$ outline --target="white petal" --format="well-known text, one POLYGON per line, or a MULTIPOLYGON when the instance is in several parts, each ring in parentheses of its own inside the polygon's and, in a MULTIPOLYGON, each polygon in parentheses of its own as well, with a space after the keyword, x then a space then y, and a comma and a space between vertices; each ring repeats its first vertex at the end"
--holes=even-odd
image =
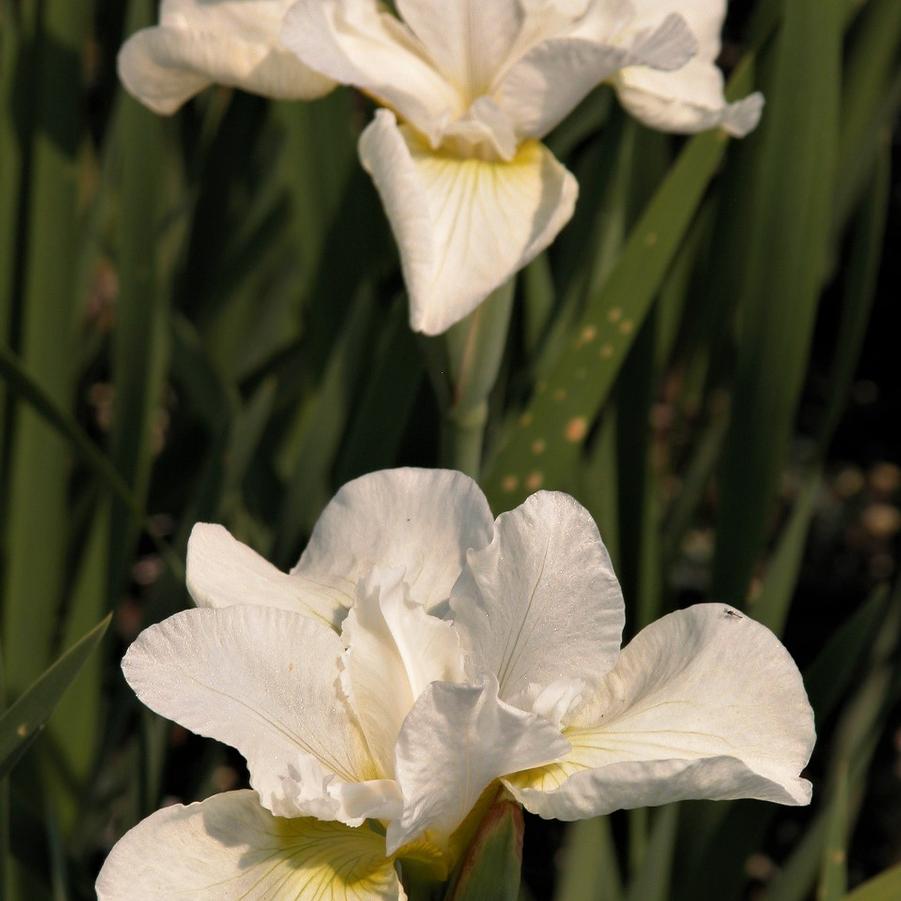
POLYGON ((680 68, 691 58, 697 47, 694 37, 683 19, 676 14, 668 17, 654 29, 640 31, 624 44, 605 43, 580 37, 559 37, 539 43, 510 68, 498 87, 498 103, 514 124, 516 135, 521 139, 528 137, 542 137, 561 121, 597 85, 613 76, 623 67, 636 64, 667 70, 680 68))
POLYGON ((456 628, 476 667, 498 674, 502 699, 527 710, 552 685, 553 702, 545 694, 540 708, 558 707, 562 683, 598 680, 612 668, 618 656, 624 620, 623 597, 609 557, 590 513, 568 495, 555 492, 537 492, 519 507, 498 517, 494 541, 486 548, 470 552, 465 570, 450 600, 456 628))
POLYGON ((171 114, 191 97, 212 83, 226 84, 269 97, 285 99, 310 99, 324 95, 334 86, 334 82, 304 65, 281 45, 278 37, 282 16, 291 5, 291 0, 220 0, 216 4, 198 0, 163 0, 160 26, 140 30, 123 45, 118 62, 120 78, 131 94, 158 113, 171 114))
POLYGON ((332 627, 339 626, 354 598, 354 582, 347 580, 332 580, 328 585, 299 575, 289 575, 279 570, 250 548, 237 540, 221 525, 197 523, 192 531, 187 548, 187 588, 198 607, 227 607, 235 605, 253 605, 280 608, 313 617, 332 627))
POLYGON ((738 102, 730 104, 726 102, 723 91, 723 76, 715 64, 696 59, 677 72, 665 73, 641 67, 623 69, 614 82, 621 102, 631 114, 650 127, 675 133, 692 133, 718 127, 735 137, 743 137, 755 129, 760 119, 764 104, 763 96, 759 93, 752 94, 738 102))
POLYGON ((625 649, 594 701, 565 732, 573 751, 556 764, 510 778, 510 786, 527 808, 548 818, 575 819, 609 813, 614 809, 661 804, 689 798, 730 799, 747 797, 787 804, 806 804, 810 801, 811 785, 798 776, 808 761, 815 739, 813 715, 796 665, 770 630, 722 605, 704 604, 668 615, 640 632, 625 649))
POLYGON ((397 776, 404 798, 403 816, 389 825, 387 839, 389 853, 428 831, 430 841, 440 845, 466 816, 488 785, 497 778, 522 767, 522 760, 551 762, 568 752, 568 744, 551 724, 536 716, 513 708, 497 699, 497 680, 490 678, 485 685, 461 685, 434 683, 422 694, 405 722, 397 744, 397 776))
POLYGON ((361 587, 357 602, 344 622, 342 636, 348 649, 344 656, 343 684, 375 758, 379 761, 386 776, 393 776, 395 743, 405 717, 422 691, 433 681, 463 681, 463 662, 458 637, 451 624, 428 614, 424 608, 409 598, 401 569, 386 573, 377 569, 361 587))
POLYGON ((471 312, 495 289, 504 283, 550 243, 572 215, 578 190, 576 180, 539 142, 523 143, 513 161, 485 160, 435 153, 406 126, 399 128, 392 113, 381 109, 360 138, 360 156, 378 188, 397 242, 411 306, 411 328, 430 335, 439 334, 471 312))
POLYGON ((324 583, 337 578, 355 584, 375 567, 402 569, 413 600, 429 609, 447 599, 462 568, 468 548, 488 545, 493 532, 492 516, 483 493, 471 478, 454 471, 403 468, 367 474, 344 485, 326 507, 315 526, 307 547, 292 573, 324 583))
POLYGON ((436 4, 433 0, 398 0, 397 6, 401 16, 424 45, 435 64, 448 80, 461 87, 469 102, 490 91, 495 77, 516 43, 525 19, 523 6, 519 0, 458 0, 436 4))
POLYGON ((715 64, 721 48, 720 35, 726 12, 726 0, 634 0, 636 12, 633 28, 654 28, 666 14, 676 12, 685 18, 698 43, 698 54, 689 64, 671 73, 654 72, 642 66, 625 68, 614 81, 622 103, 630 113, 650 127, 670 132, 691 133, 717 127, 736 137, 743 137, 757 127, 763 108, 763 96, 755 93, 737 103, 727 104, 723 91, 723 76, 715 64))
POLYGON ((385 857, 384 838, 366 827, 355 829, 311 819, 279 819, 263 809, 253 791, 237 791, 221 794, 188 806, 174 805, 155 812, 123 836, 109 854, 96 882, 97 901, 158 901, 185 896, 201 901, 237 901, 252 898, 258 901, 314 897, 323 901, 399 901, 405 897, 392 861, 385 857))
POLYGON ((288 816, 311 815, 357 823, 361 819, 341 808, 340 785, 380 778, 339 689, 340 638, 329 628, 300 614, 266 607, 236 606, 223 609, 201 609, 182 612, 144 631, 131 646, 122 663, 126 679, 146 706, 191 730, 235 747, 247 760, 252 786, 257 790, 264 805, 274 813, 288 816))
POLYGON ((281 34, 282 40, 304 63, 339 82, 356 87, 394 109, 436 144, 445 123, 464 112, 467 104, 461 94, 433 67, 421 45, 405 26, 373 0, 298 0, 285 18, 281 34))

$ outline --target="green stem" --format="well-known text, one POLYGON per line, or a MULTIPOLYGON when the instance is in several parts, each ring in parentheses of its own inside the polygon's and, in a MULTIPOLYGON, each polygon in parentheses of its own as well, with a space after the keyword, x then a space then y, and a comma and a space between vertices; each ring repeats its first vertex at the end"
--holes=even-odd
POLYGON ((442 459, 445 464, 477 479, 480 471, 484 436, 488 418, 488 399, 497 379, 508 335, 515 279, 511 279, 493 293, 471 314, 448 331, 445 338, 451 387, 450 401, 444 414, 442 446, 442 459))

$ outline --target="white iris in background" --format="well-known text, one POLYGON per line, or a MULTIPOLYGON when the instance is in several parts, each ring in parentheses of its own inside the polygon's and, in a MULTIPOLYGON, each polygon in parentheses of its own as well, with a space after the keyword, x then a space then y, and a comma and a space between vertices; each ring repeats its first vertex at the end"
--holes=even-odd
POLYGON ((159 112, 169 112, 214 80, 282 99, 322 96, 335 82, 356 86, 383 107, 361 137, 359 155, 377 185, 397 241, 410 300, 412 329, 438 335, 465 316, 555 239, 572 214, 579 189, 573 177, 539 141, 600 82, 612 82, 630 111, 651 126, 671 131, 694 131, 719 125, 738 136, 754 128, 763 103, 758 94, 730 107, 723 99, 722 76, 715 65, 726 0, 454 0, 396 0, 396 14, 375 0, 163 0, 161 26, 140 31, 124 45, 120 59, 121 78, 131 92, 159 112))
POLYGON ((346 485, 326 508, 299 563, 289 575, 279 571, 216 525, 197 525, 188 548, 188 587, 200 609, 182 612, 142 632, 122 663, 127 679, 145 704, 188 728, 236 747, 247 760, 252 788, 157 812, 126 834, 113 849, 97 881, 100 899, 196 897, 404 898, 394 861, 411 856, 430 858, 438 870, 454 865, 468 814, 503 786, 540 816, 573 819, 689 798, 755 798, 789 804, 808 804, 811 785, 799 777, 814 743, 813 719, 798 669, 769 630, 721 604, 700 605, 671 614, 645 629, 620 652, 624 603, 606 551, 591 516, 568 495, 542 491, 494 521, 479 487, 464 475, 450 471, 402 469, 368 475, 346 485))

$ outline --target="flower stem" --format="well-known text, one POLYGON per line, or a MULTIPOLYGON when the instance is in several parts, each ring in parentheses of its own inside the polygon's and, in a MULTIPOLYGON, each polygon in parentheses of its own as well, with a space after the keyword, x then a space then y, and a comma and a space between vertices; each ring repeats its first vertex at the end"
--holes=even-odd
POLYGON ((480 471, 485 430, 488 418, 488 399, 497 379, 508 335, 515 279, 511 279, 493 293, 471 314, 448 331, 445 337, 451 386, 450 401, 444 413, 442 444, 442 459, 445 465, 477 478, 480 471))

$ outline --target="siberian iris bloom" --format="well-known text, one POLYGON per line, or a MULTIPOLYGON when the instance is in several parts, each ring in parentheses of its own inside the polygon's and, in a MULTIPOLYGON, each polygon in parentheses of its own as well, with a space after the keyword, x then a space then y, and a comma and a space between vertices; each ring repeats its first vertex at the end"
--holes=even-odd
POLYGON ((715 65, 726 0, 453 0, 397 0, 393 10, 374 0, 163 0, 161 26, 140 31, 125 44, 120 57, 121 78, 131 92, 159 112, 169 112, 213 80, 279 98, 311 98, 325 93, 334 83, 350 84, 372 97, 381 108, 360 139, 359 152, 380 193, 399 248, 414 330, 437 335, 461 319, 553 241, 574 212, 578 183, 540 141, 600 82, 612 82, 630 111, 656 128, 688 132, 720 125, 738 136, 754 127, 761 111, 759 94, 731 107, 723 100, 722 77, 715 65))
POLYGON ((344 486, 325 509, 297 566, 285 575, 217 525, 197 525, 188 548, 188 587, 199 608, 180 613, 142 632, 122 662, 126 678, 145 704, 183 726, 236 747, 247 759, 251 788, 156 812, 123 837, 108 858, 96 884, 101 901, 185 896, 222 899, 245 897, 401 898, 404 861, 415 858, 442 876, 452 867, 487 802, 505 789, 538 815, 568 820, 689 798, 754 798, 786 804, 808 804, 811 785, 799 777, 814 744, 813 719, 798 670, 787 652, 769 630, 723 604, 702 604, 669 615, 643 630, 620 651, 624 599, 591 515, 568 495, 541 491, 495 521, 476 483, 451 471, 403 469, 366 475, 344 486))

